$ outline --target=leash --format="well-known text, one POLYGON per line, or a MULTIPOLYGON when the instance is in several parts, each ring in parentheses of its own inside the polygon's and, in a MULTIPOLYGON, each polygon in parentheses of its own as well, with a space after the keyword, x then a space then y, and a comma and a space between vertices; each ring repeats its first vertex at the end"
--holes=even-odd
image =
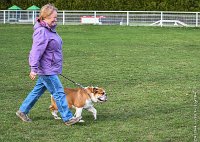
POLYGON ((78 83, 77 83, 71 79, 61 74, 59 75, 66 79, 78 86, 82 88, 84 92, 85 91, 86 92, 88 96, 92 99, 91 95, 88 93, 84 86, 78 83))
POLYGON ((82 88, 83 89, 85 89, 84 86, 78 83, 77 83, 71 79, 61 74, 59 75, 66 79, 78 86, 82 88))

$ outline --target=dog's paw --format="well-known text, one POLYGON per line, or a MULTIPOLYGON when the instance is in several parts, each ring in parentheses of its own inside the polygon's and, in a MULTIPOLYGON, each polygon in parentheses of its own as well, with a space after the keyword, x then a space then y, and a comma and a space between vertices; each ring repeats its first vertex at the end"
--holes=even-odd
POLYGON ((60 117, 56 116, 54 116, 54 119, 58 120, 62 119, 60 117))
POLYGON ((81 119, 79 122, 82 123, 86 122, 85 121, 81 119))

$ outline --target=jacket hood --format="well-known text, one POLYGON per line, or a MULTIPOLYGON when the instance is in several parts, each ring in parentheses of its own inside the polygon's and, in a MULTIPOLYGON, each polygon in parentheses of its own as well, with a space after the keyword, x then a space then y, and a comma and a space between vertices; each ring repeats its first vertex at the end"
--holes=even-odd
POLYGON ((52 32, 56 32, 56 26, 58 25, 55 25, 51 27, 49 27, 47 23, 43 21, 37 21, 34 26, 33 29, 35 30, 41 27, 45 27, 46 28, 52 32))

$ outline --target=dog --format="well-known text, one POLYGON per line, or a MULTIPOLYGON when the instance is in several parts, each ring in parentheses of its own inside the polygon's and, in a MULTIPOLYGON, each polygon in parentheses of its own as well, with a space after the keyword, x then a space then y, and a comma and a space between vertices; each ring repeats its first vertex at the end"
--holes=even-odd
MULTIPOLYGON (((74 116, 77 117, 82 117, 82 113, 83 109, 85 109, 93 114, 94 120, 98 119, 97 118, 97 110, 94 108, 93 103, 100 102, 105 102, 107 101, 107 97, 106 93, 104 89, 99 87, 87 87, 83 88, 64 88, 64 92, 65 92, 68 105, 69 108, 75 108, 76 110, 74 116)), ((55 120, 56 119, 61 119, 58 115, 58 108, 57 108, 55 100, 54 101, 53 96, 51 96, 51 104, 49 108, 55 120)), ((84 122, 84 120, 80 120, 79 122, 84 122)))

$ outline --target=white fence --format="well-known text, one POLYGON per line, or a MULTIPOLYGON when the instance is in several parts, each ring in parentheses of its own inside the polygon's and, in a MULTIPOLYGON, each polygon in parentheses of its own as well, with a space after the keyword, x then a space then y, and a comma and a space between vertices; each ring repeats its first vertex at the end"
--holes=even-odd
MULTIPOLYGON (((67 25, 91 24, 108 25, 117 25, 138 26, 174 26, 178 27, 182 26, 191 27, 198 27, 200 26, 199 21, 200 23, 200 12, 184 12, 162 11, 58 11, 58 24, 67 25)), ((39 15, 39 11, 35 11, 19 10, 15 11, 9 10, 0 10, 0 23, 5 24, 9 23, 24 24, 34 24, 35 22, 36 17, 39 15)))

